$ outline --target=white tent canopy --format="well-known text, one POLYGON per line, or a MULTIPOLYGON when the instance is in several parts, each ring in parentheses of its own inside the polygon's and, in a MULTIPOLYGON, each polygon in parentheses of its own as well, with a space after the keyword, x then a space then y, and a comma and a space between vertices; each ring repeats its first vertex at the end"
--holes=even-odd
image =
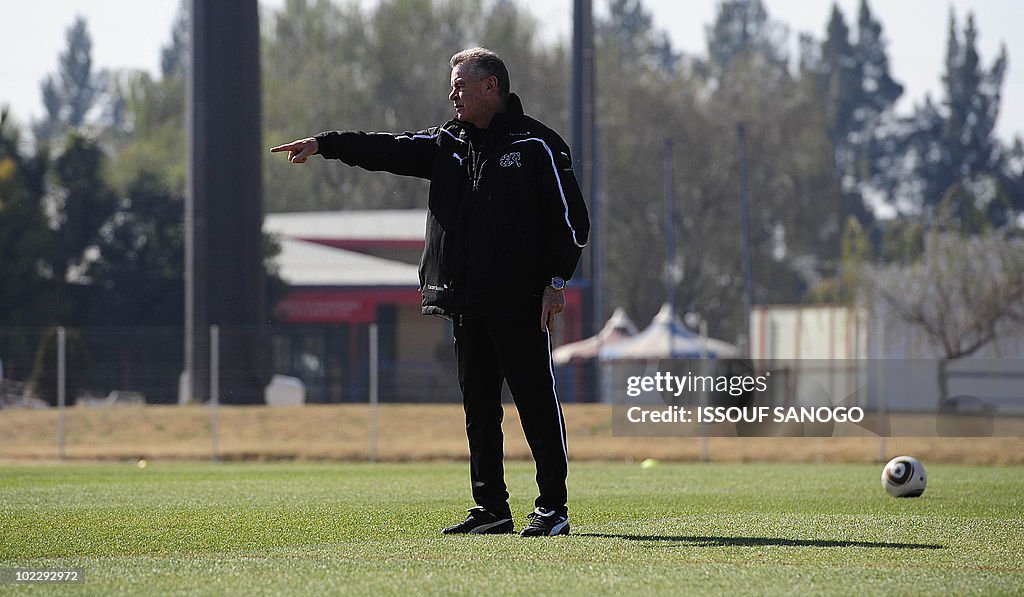
POLYGON ((619 307, 614 312, 599 333, 594 336, 560 346, 552 351, 552 359, 555 365, 563 365, 570 362, 594 359, 602 348, 615 344, 636 334, 637 328, 623 308, 619 307))
POLYGON ((688 329, 676 315, 670 304, 666 303, 661 308, 648 327, 637 335, 612 345, 603 347, 599 353, 600 360, 650 360, 671 358, 690 359, 703 358, 731 358, 739 356, 735 346, 721 340, 700 336, 688 329))

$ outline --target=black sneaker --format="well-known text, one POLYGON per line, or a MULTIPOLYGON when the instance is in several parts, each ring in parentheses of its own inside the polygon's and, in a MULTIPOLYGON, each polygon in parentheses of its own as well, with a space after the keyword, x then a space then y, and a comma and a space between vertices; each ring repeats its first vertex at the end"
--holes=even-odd
POLYGON ((478 506, 468 510, 469 515, 465 521, 443 528, 441 534, 497 534, 512 533, 514 528, 513 520, 510 515, 504 516, 497 516, 482 507, 478 506))
POLYGON ((567 535, 570 531, 570 526, 567 516, 559 514, 558 512, 544 508, 539 507, 533 512, 528 515, 531 521, 528 526, 521 531, 520 535, 525 537, 532 536, 548 536, 567 535))

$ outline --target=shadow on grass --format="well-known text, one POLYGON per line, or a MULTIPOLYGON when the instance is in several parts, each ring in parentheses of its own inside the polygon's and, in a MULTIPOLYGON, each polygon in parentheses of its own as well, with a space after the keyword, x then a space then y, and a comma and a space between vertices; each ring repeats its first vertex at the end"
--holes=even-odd
POLYGON ((645 542, 666 542, 686 544, 693 546, 706 547, 758 547, 762 546, 843 548, 847 547, 864 548, 909 549, 945 549, 944 545, 930 544, 898 543, 851 541, 807 540, 764 537, 665 536, 661 535, 641 535, 590 533, 573 533, 578 537, 588 537, 614 539, 645 542))

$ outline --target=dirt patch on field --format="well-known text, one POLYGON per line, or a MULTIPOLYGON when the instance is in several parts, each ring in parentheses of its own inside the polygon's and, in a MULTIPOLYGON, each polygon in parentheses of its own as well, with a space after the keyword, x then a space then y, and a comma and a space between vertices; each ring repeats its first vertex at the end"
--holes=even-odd
MULTIPOLYGON (((221 459, 369 460, 374 453, 379 460, 393 461, 467 458, 467 450, 461 405, 381 405, 377 413, 375 452, 370 411, 366 405, 342 404, 293 407, 222 407, 218 410, 216 447, 213 442, 211 408, 199 406, 72 407, 64 415, 65 442, 62 455, 69 459, 105 460, 150 459, 209 459, 215 448, 221 459)), ((899 454, 914 454, 933 462, 994 464, 1024 464, 1024 435, 1017 431, 1015 437, 950 438, 946 437, 880 438, 855 427, 836 429, 837 437, 735 437, 735 428, 716 428, 708 431, 717 437, 614 437, 609 405, 571 404, 564 406, 570 458, 576 460, 632 460, 699 461, 874 462, 899 454)), ((0 412, 0 460, 46 460, 59 458, 59 413, 54 409, 40 410, 9 410, 0 412)), ((506 452, 510 459, 528 459, 530 455, 515 408, 507 407, 504 427, 506 452)), ((928 427, 928 421, 905 415, 902 425, 928 427)))

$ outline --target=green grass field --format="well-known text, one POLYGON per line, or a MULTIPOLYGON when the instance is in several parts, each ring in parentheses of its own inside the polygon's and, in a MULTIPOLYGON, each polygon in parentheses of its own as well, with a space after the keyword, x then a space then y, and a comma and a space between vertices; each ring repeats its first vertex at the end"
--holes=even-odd
MULTIPOLYGON (((704 594, 983 595, 1024 593, 1024 472, 1018 467, 930 466, 928 491, 919 499, 890 499, 879 486, 880 465, 832 464, 664 464, 646 470, 635 464, 583 463, 570 467, 572 536, 528 539, 515 535, 442 537, 438 528, 464 516, 469 494, 467 465, 459 463, 361 464, 213 464, 156 462, 141 470, 133 464, 2 465, 0 473, 0 569, 73 567, 84 571, 84 583, 33 587, 32 594, 445 594, 645 594, 704 594)), ((507 473, 518 529, 531 508, 534 489, 532 464, 510 463, 507 473)), ((0 594, 29 594, 27 586, 0 584, 0 594)))

